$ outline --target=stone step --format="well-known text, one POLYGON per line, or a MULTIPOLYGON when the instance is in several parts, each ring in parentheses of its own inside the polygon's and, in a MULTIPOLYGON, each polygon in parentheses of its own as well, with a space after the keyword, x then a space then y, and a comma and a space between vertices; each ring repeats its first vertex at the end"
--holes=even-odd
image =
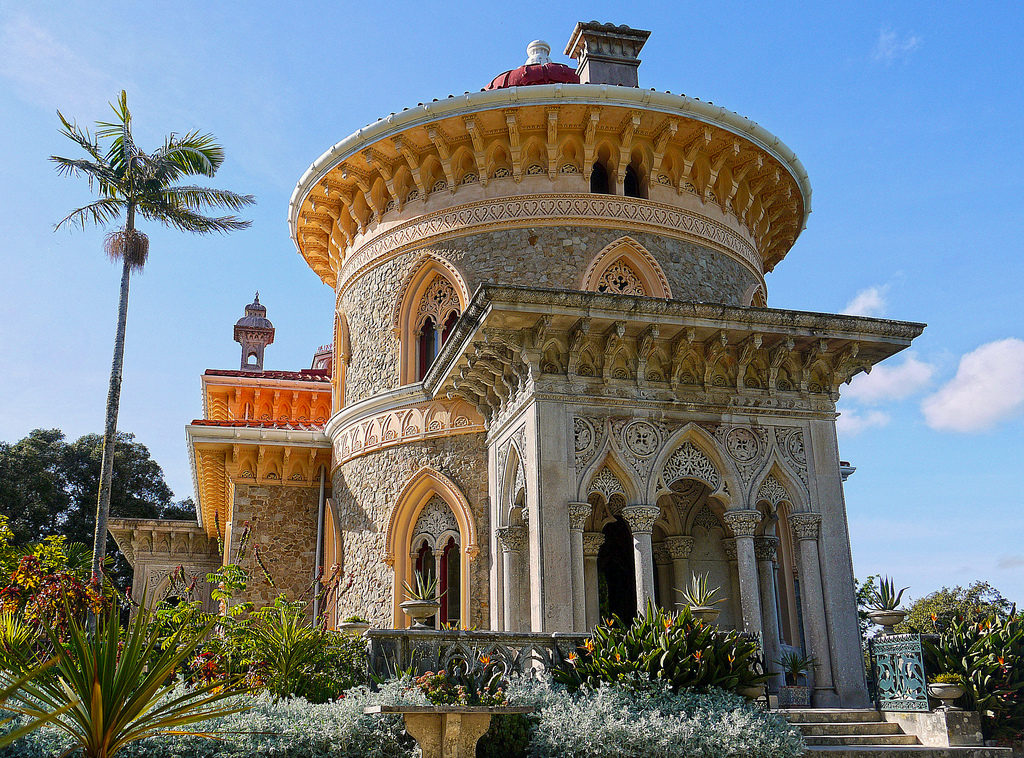
POLYGON ((979 747, 928 747, 919 746, 809 746, 805 755, 809 758, 1012 758, 1011 750, 1007 748, 979 747))
POLYGON ((824 723, 875 722, 883 721, 881 714, 875 709, 822 709, 800 708, 798 709, 780 709, 776 712, 795 724, 824 723))
POLYGON ((805 735, 804 739, 807 746, 897 746, 920 745, 919 740, 915 735, 899 732, 895 733, 879 734, 848 734, 809 736, 805 735))
POLYGON ((903 730, 899 724, 882 721, 871 721, 869 722, 817 722, 796 724, 805 736, 852 735, 866 734, 864 735, 903 734, 903 730))

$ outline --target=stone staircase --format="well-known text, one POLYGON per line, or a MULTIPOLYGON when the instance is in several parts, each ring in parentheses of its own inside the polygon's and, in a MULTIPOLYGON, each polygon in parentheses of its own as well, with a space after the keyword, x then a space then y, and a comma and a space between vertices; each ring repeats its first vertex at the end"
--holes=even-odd
POLYGON ((818 755, 829 758, 1010 758, 1012 752, 1006 748, 978 747, 930 747, 922 745, 917 736, 905 733, 899 724, 886 722, 878 711, 871 709, 785 709, 777 712, 802 730, 808 749, 808 758, 818 755))

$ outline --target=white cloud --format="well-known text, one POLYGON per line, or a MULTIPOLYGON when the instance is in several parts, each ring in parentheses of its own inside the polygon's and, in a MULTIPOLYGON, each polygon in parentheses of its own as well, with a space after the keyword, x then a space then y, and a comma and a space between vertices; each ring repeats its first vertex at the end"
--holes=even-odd
POLYGON ((997 568, 1006 570, 1009 569, 1017 569, 1024 568, 1024 555, 1007 555, 1001 557, 997 562, 997 568))
POLYGON ((962 357, 956 375, 936 392, 922 400, 922 410, 929 426, 938 430, 975 432, 987 429, 1024 408, 1024 341, 1016 338, 1008 338, 983 345, 962 357))
POLYGON ((933 365, 920 360, 913 354, 908 354, 902 364, 893 366, 879 365, 873 368, 870 374, 862 373, 857 375, 843 394, 847 398, 870 404, 874 404, 885 401, 903 399, 921 390, 930 382, 935 370, 933 365))
POLYGON ((889 65, 899 58, 906 58, 921 46, 923 40, 918 36, 911 33, 902 37, 893 30, 888 28, 883 28, 879 34, 872 56, 875 60, 889 65))
POLYGON ((875 410, 862 414, 858 411, 846 408, 837 419, 837 430, 840 435, 853 436, 873 427, 884 427, 890 422, 890 416, 886 413, 875 410))
POLYGON ((850 315, 878 317, 884 315, 887 305, 886 297, 889 289, 889 284, 869 287, 860 291, 847 304, 841 312, 850 315))
POLYGON ((113 100, 119 89, 112 78, 92 65, 81 55, 57 39, 48 31, 23 14, 7 20, 0 29, 0 75, 12 82, 16 91, 21 98, 50 109, 60 108, 64 112, 72 114, 84 110, 97 111, 97 106, 113 100))

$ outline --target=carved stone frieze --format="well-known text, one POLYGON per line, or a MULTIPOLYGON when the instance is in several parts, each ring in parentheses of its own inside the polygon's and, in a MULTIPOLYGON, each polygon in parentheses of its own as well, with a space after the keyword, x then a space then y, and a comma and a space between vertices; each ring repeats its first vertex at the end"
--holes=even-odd
POLYGON ((703 505, 697 513, 693 521, 692 526, 699 527, 708 530, 715 528, 722 528, 722 523, 707 505, 703 505))
MULTIPOLYGON (((454 513, 449 506, 441 497, 434 495, 421 510, 412 532, 417 543, 423 538, 427 538, 431 549, 435 551, 443 546, 438 544, 438 540, 446 533, 459 534, 459 527, 454 513)), ((412 544, 415 551, 419 544, 412 544)))
POLYGON ((666 485, 681 479, 696 479, 705 483, 713 491, 718 489, 721 484, 721 476, 709 458, 691 443, 687 441, 675 450, 665 463, 661 476, 666 485))
POLYGON ((781 502, 791 500, 784 487, 773 475, 769 474, 758 488, 755 499, 756 502, 767 502, 774 510, 781 502))

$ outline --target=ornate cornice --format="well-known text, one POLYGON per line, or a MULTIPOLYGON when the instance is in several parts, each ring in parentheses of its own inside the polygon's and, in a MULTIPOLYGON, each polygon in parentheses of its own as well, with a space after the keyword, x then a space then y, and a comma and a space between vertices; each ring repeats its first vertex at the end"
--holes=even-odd
POLYGON ((561 193, 557 194, 536 194, 484 200, 430 213, 400 224, 371 238, 363 244, 352 249, 338 273, 336 287, 340 295, 365 270, 394 258, 414 248, 448 239, 496 229, 541 226, 583 226, 652 233, 699 243, 724 253, 742 264, 762 281, 764 265, 760 255, 747 238, 726 226, 695 212, 647 200, 606 195, 561 193))

